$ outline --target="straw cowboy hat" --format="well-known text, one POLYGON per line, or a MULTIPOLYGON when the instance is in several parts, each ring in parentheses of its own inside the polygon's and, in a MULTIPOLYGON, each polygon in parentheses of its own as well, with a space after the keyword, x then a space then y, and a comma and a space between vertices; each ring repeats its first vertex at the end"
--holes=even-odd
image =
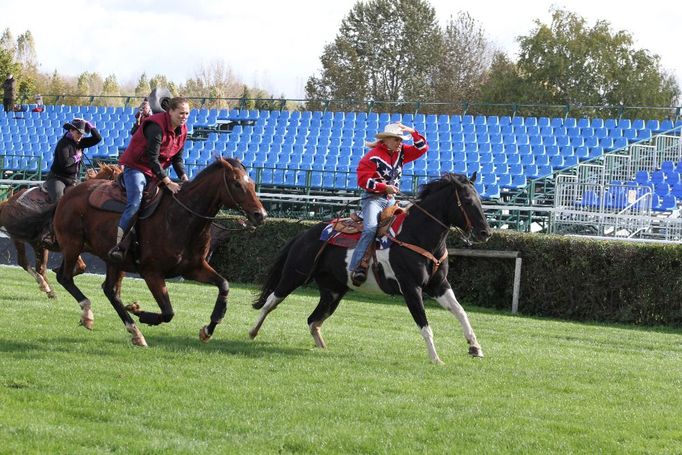
POLYGON ((376 134, 376 138, 380 140, 387 138, 391 138, 389 137, 400 139, 404 141, 409 139, 412 136, 406 135, 402 135, 403 131, 400 125, 395 123, 385 125, 384 131, 376 134))

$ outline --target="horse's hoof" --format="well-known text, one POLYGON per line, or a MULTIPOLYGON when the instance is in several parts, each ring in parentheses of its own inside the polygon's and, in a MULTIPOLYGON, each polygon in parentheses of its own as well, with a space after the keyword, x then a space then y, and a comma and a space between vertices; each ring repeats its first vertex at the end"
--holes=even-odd
POLYGON ((49 290, 51 291, 47 292, 47 297, 50 299, 55 299, 57 296, 54 290, 49 290))
POLYGON ((445 363, 439 358, 437 358, 432 361, 432 363, 435 365, 445 365, 445 363))
POLYGON ((81 318, 80 323, 80 325, 91 331, 93 328, 94 324, 94 320, 92 319, 85 318, 81 318))
POLYGON ((135 336, 131 338, 131 341, 133 345, 141 347, 148 347, 148 346, 144 337, 145 336, 140 335, 139 336, 135 336))
POLYGON ((126 305, 125 308, 127 311, 135 315, 139 315, 142 311, 142 310, 140 306, 137 302, 133 302, 133 303, 126 305))
POLYGON ((485 356, 484 355, 481 348, 477 346, 470 346, 469 349, 468 353, 473 357, 481 358, 485 356))
POLYGON ((258 334, 258 331, 252 330, 251 329, 248 333, 249 336, 251 340, 255 339, 258 334))
POLYGON ((205 326, 201 328, 199 333, 199 337, 202 342, 207 342, 211 339, 211 335, 209 334, 207 330, 207 326, 205 326))

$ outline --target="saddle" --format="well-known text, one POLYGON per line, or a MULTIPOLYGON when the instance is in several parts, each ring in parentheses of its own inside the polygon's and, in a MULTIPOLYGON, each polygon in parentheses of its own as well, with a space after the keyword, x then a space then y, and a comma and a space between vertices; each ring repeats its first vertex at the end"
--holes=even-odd
MULTIPOLYGON (((359 240, 363 227, 363 220, 356 212, 349 216, 351 217, 332 219, 322 232, 320 239, 330 244, 347 248, 353 248, 359 240)), ((379 249, 389 248, 390 242, 387 238, 387 234, 394 236, 398 234, 402 226, 402 222, 407 213, 404 209, 394 205, 383 210, 381 214, 376 236, 379 241, 379 249)))
POLYGON ((44 183, 29 189, 28 189, 15 200, 18 203, 27 209, 32 213, 40 214, 44 214, 55 209, 56 203, 52 202, 46 189, 44 183))
MULTIPOLYGON (((127 202, 125 189, 122 183, 122 175, 119 175, 115 181, 111 182, 106 181, 96 187, 88 197, 88 201, 91 206, 106 211, 121 213, 124 211, 127 202)), ((163 192, 155 185, 147 185, 144 191, 140 210, 138 213, 138 219, 144 219, 150 217, 154 212, 158 206, 162 198, 163 192)))
MULTIPOLYGON (((331 221, 334 231, 346 234, 354 234, 363 232, 364 225, 363 220, 359 212, 355 212, 346 218, 338 218, 331 221)), ((390 225, 397 215, 403 213, 403 209, 395 205, 383 209, 380 215, 380 220, 377 231, 377 237, 383 236, 387 231, 390 225)))

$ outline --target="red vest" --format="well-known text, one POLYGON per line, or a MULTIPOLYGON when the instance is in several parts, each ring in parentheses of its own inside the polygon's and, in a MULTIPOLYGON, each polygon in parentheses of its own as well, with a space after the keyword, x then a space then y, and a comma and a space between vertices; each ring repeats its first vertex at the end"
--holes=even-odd
POLYGON ((169 113, 162 112, 146 118, 141 125, 136 131, 132 137, 130 143, 125 151, 121 156, 119 160, 119 164, 139 170, 151 178, 157 179, 150 167, 149 158, 146 153, 148 145, 147 140, 143 133, 144 125, 148 122, 153 122, 159 125, 163 132, 162 140, 159 152, 159 162, 163 170, 170 166, 173 157, 179 153, 183 148, 187 137, 187 127, 183 124, 179 135, 177 135, 171 126, 169 113))

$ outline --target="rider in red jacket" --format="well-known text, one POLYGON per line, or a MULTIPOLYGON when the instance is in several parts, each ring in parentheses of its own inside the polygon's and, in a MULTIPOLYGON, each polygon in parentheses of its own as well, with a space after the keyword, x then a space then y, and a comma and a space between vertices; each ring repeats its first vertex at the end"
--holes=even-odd
POLYGON ((367 249, 375 237, 378 224, 378 217, 383 209, 395 203, 394 194, 398 193, 403 164, 416 160, 428 151, 427 139, 415 130, 400 123, 387 124, 384 131, 376 135, 377 141, 366 144, 372 149, 360 160, 357 170, 358 185, 365 191, 361 201, 364 229, 348 266, 353 284, 357 287, 366 280, 367 270, 367 262, 361 262, 367 249), (402 136, 402 132, 409 132, 413 141, 413 145, 403 145, 403 140, 410 139, 410 136, 402 136))

